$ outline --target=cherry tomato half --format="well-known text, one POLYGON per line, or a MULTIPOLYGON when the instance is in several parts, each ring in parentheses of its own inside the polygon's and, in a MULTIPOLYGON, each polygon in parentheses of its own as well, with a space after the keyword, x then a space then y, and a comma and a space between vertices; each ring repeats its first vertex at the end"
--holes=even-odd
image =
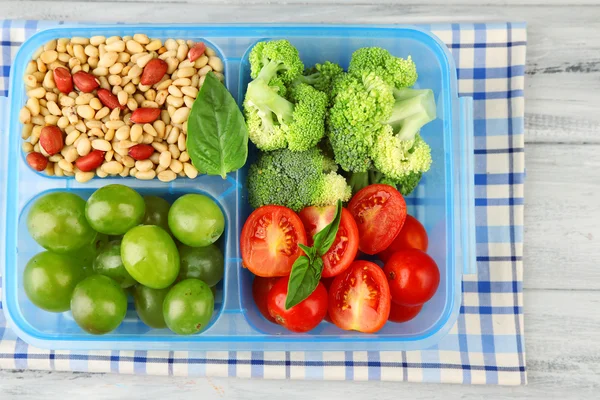
POLYGON ((281 206, 270 205, 258 208, 250 215, 243 226, 240 242, 243 265, 256 275, 263 277, 275 277, 289 275, 293 264, 298 257, 304 254, 298 244, 307 244, 306 232, 299 217, 291 209, 281 206))
POLYGON ((416 249, 405 249, 393 254, 384 267, 384 272, 387 277, 393 302, 403 305, 410 306, 420 305, 431 299, 439 286, 440 276, 439 270, 434 260, 423 251, 416 249))
POLYGON ((304 300, 296 305, 288 309, 285 306, 289 277, 279 278, 269 293, 267 302, 270 315, 281 325, 287 329, 294 332, 306 332, 311 330, 317 326, 324 318, 327 312, 328 295, 326 290, 322 283, 319 283, 313 293, 304 300))
POLYGON ((410 215, 407 215, 402 229, 390 245, 384 250, 377 255, 382 261, 387 262, 394 252, 404 249, 411 248, 415 248, 426 252, 428 247, 428 237, 425 229, 421 223, 417 219, 410 215))
POLYGON ((252 294, 256 305, 260 312, 265 318, 271 322, 276 323, 275 319, 270 315, 268 310, 267 303, 268 295, 270 291, 275 284, 280 278, 266 278, 255 276, 252 286, 252 294))
POLYGON ((354 261, 348 269, 335 278, 329 291, 329 298, 328 313, 334 324, 343 330, 354 330, 367 333, 374 333, 381 329, 387 320, 390 312, 390 291, 385 274, 378 265, 368 261, 354 261))
MULTIPOLYGON (((332 245, 326 254, 322 257, 324 266, 321 277, 326 278, 335 276, 347 269, 355 258, 358 250, 358 228, 354 219, 347 209, 343 208, 340 223, 336 237, 332 245)), ((319 207, 311 206, 300 211, 299 216, 303 223, 308 236, 309 246, 313 245, 312 237, 332 222, 335 216, 336 206, 319 207)))
POLYGON ((359 248, 362 252, 372 255, 380 252, 389 246, 401 230, 406 217, 406 205, 403 197, 396 189, 391 186, 382 184, 373 184, 362 189, 354 195, 349 204, 348 208, 357 223, 360 237, 359 248))
POLYGON ((389 317, 389 321, 400 323, 406 322, 416 317, 422 309, 423 305, 411 306, 406 306, 397 304, 392 301, 391 306, 389 317))

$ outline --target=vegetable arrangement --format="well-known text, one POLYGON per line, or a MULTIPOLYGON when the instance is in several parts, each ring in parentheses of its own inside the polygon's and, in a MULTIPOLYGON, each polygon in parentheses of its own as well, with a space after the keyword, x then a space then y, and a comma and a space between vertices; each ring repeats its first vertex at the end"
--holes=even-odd
POLYGON ((27 227, 32 237, 47 250, 36 255, 27 263, 24 272, 25 293, 32 303, 44 310, 52 312, 71 311, 75 322, 85 331, 94 334, 105 334, 117 328, 125 318, 127 307, 127 296, 124 289, 131 288, 138 317, 151 328, 167 328, 178 334, 194 334, 206 328, 214 312, 214 296, 211 288, 223 279, 224 260, 220 249, 214 244, 224 232, 224 217, 219 207, 208 197, 197 194, 187 194, 180 197, 171 205, 161 197, 149 196, 143 197, 134 190, 122 185, 107 185, 95 191, 86 202, 76 195, 68 192, 53 192, 42 197, 33 204, 27 218, 27 227))
POLYGON ((418 77, 416 66, 410 57, 404 59, 391 55, 387 50, 375 47, 359 49, 353 53, 347 73, 338 65, 328 61, 306 70, 297 50, 287 39, 256 43, 249 56, 252 80, 248 85, 244 102, 249 138, 261 152, 248 173, 249 202, 255 208, 271 204, 283 205, 297 211, 307 206, 321 206, 335 204, 337 200, 348 201, 351 195, 369 184, 383 183, 397 187, 405 195, 412 192, 431 165, 431 149, 419 134, 420 128, 435 118, 436 110, 433 92, 429 89, 412 89, 418 77))
POLYGON ((252 80, 248 85, 244 105, 249 137, 259 150, 258 160, 249 167, 247 182, 249 203, 256 209, 248 218, 242 230, 241 247, 243 266, 256 275, 253 285, 253 296, 260 312, 269 320, 296 332, 310 331, 325 318, 342 329, 376 333, 387 321, 402 322, 415 318, 424 303, 434 295, 439 283, 439 271, 433 260, 426 254, 427 238, 424 228, 417 220, 407 215, 403 195, 412 192, 431 165, 431 149, 418 133, 420 129, 435 118, 436 110, 433 92, 428 89, 412 89, 417 79, 417 69, 410 56, 406 59, 395 57, 383 48, 363 48, 353 52, 347 73, 341 66, 328 61, 305 70, 297 49, 287 39, 256 43, 249 56, 252 80), (367 255, 381 254, 380 258, 386 262, 384 268, 368 260, 357 260, 358 250, 367 255), (401 233, 408 217, 405 233, 401 233), (345 209, 341 203, 350 201, 345 209))
POLYGON ((440 276, 436 263, 425 252, 427 248, 427 236, 422 224, 407 214, 403 196, 390 185, 377 184, 365 187, 352 198, 347 209, 342 207, 340 201, 336 206, 306 207, 297 214, 289 208, 273 205, 259 207, 248 218, 242 230, 241 245, 243 265, 256 275, 252 290, 254 300, 261 314, 271 322, 277 323, 294 332, 309 332, 325 319, 342 329, 371 333, 378 332, 387 321, 405 322, 417 316, 423 305, 433 297, 439 284, 440 276), (377 254, 385 263, 383 268, 372 261, 357 259, 359 249, 368 254, 377 254))

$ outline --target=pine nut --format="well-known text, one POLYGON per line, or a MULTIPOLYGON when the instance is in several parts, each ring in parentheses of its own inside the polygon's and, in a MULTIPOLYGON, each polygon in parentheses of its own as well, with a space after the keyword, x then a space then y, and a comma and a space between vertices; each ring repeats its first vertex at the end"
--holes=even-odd
POLYGON ((123 166, 123 165, 116 161, 108 161, 110 162, 105 162, 101 167, 103 171, 110 175, 116 175, 122 172, 124 167, 123 166))
POLYGON ((150 40, 147 35, 143 34, 134 34, 133 36, 133 40, 143 45, 149 44, 150 42, 150 40))
POLYGON ((46 64, 49 64, 57 60, 58 56, 58 53, 54 50, 49 50, 41 53, 39 58, 46 64))
POLYGON ((57 176, 61 177, 64 176, 64 172, 56 162, 53 167, 54 171, 54 175, 57 176))
POLYGON ((153 142, 152 145, 157 152, 162 153, 167 151, 168 149, 167 145, 163 143, 157 142, 153 142))
POLYGON ((53 75, 53 71, 48 71, 45 76, 42 85, 47 89, 52 89, 56 88, 56 87, 53 75))
POLYGON ((105 47, 105 48, 107 52, 115 52, 119 53, 124 51, 125 49, 125 44, 122 40, 118 40, 113 42, 109 44, 107 39, 107 43, 105 47))
POLYGON ((137 65, 134 65, 129 71, 127 75, 128 76, 133 79, 133 78, 138 77, 142 74, 143 71, 142 68, 137 65))
POLYGON ((93 119, 95 115, 95 111, 91 106, 87 105, 79 105, 77 108, 77 114, 83 118, 86 119, 93 119))
POLYGON ((202 56, 198 58, 195 62, 194 66, 196 69, 200 69, 207 65, 209 59, 207 55, 202 55, 202 56))
POLYGON ((208 65, 212 67, 213 70, 217 72, 222 72, 224 67, 223 68, 223 63, 221 59, 220 58, 215 56, 211 56, 208 61, 208 65))
POLYGON ((92 149, 93 147, 95 150, 106 151, 104 152, 111 150, 112 146, 111 145, 108 141, 101 139, 96 139, 91 142, 92 149))
POLYGON ((178 148, 182 151, 186 150, 186 136, 182 133, 181 132, 178 138, 178 148))
POLYGON ((31 122, 35 125, 44 125, 45 123, 44 115, 49 115, 49 114, 48 110, 46 108, 42 108, 41 111, 40 115, 35 116, 31 117, 31 122))
POLYGON ((168 66, 167 73, 169 74, 173 74, 177 68, 179 64, 179 60, 177 58, 173 57, 169 57, 165 59, 165 60, 168 66))
POLYGON ((28 153, 33 151, 33 145, 29 142, 23 142, 22 144, 22 148, 23 152, 28 153))
POLYGON ((98 98, 94 98, 89 102, 90 107, 96 111, 98 111, 102 109, 104 107, 98 98))
POLYGON ((72 145, 79 137, 81 134, 78 130, 74 130, 66 136, 65 141, 65 143, 68 147, 68 145, 72 145))
POLYGON ((90 140, 86 137, 82 138, 77 145, 77 152, 80 156, 84 156, 88 154, 91 150, 91 144, 90 140))
POLYGON ((30 123, 31 121, 31 114, 30 110, 26 107, 24 107, 20 110, 19 115, 19 121, 24 124, 30 123))
POLYGON ((177 109, 173 115, 171 116, 171 120, 172 122, 177 124, 181 124, 187 121, 190 110, 191 109, 187 107, 184 107, 177 109))
POLYGON ((139 171, 144 172, 153 169, 154 165, 151 160, 147 159, 146 160, 142 160, 138 161, 135 162, 135 168, 139 171))
POLYGON ((105 153, 105 157, 104 157, 106 162, 108 162, 112 161, 113 157, 115 153, 114 150, 109 150, 109 151, 105 153))
POLYGON ((127 51, 133 54, 140 53, 144 52, 144 48, 141 44, 134 40, 130 40, 126 42, 126 45, 127 51))
POLYGON ((142 139, 142 143, 145 144, 152 144, 154 141, 154 137, 151 135, 147 133, 144 133, 142 139))
POLYGON ((31 135, 34 128, 33 124, 29 123, 25 124, 24 123, 23 128, 21 134, 22 139, 28 139, 31 135))
POLYGON ((208 74, 208 72, 212 71, 212 67, 209 65, 207 65, 198 70, 198 75, 203 76, 207 74, 208 74))
POLYGON ((33 88, 37 87, 38 83, 36 78, 34 75, 30 74, 24 76, 24 82, 27 87, 33 88))
POLYGON ((179 158, 179 161, 183 162, 187 162, 190 159, 188 154, 187 151, 182 151, 179 158))
POLYGON ((159 165, 165 169, 169 167, 171 160, 172 156, 170 152, 168 151, 162 151, 159 158, 159 165))
POLYGON ((151 41, 146 45, 146 49, 149 51, 155 51, 159 50, 162 46, 162 44, 161 40, 157 39, 155 39, 151 41))
POLYGON ((163 182, 169 182, 175 180, 177 177, 176 173, 170 170, 164 170, 158 174, 158 179, 163 182))
POLYGON ((27 92, 27 96, 30 97, 34 97, 40 99, 44 98, 46 91, 43 87, 37 87, 37 88, 30 90, 27 92))
POLYGON ((107 107, 103 107, 95 114, 94 119, 99 120, 100 120, 109 115, 110 111, 111 110, 107 107))
POLYGON ((105 43, 106 39, 104 36, 92 36, 89 41, 91 45, 96 46, 98 46, 105 43))
POLYGON ((138 179, 145 180, 150 180, 155 178, 156 177, 156 173, 154 170, 150 170, 148 171, 138 171, 135 173, 135 177, 138 179))
POLYGON ((184 101, 182 97, 177 97, 172 95, 168 95, 166 99, 166 102, 167 104, 176 108, 182 107, 184 103, 184 101))
POLYGON ((94 177, 95 173, 96 172, 89 172, 77 171, 75 174, 75 178, 77 182, 81 183, 85 183, 89 181, 94 177))
POLYGON ((198 93, 199 92, 197 88, 190 86, 186 86, 181 88, 181 92, 185 95, 191 97, 195 99, 197 97, 198 93))
POLYGON ((115 133, 115 138, 120 141, 123 140, 128 139, 130 135, 130 127, 126 125, 124 125, 117 129, 115 133))
POLYGON ((183 87, 183 86, 187 86, 191 85, 191 79, 186 77, 187 78, 179 78, 173 81, 172 80, 172 85, 183 87))
POLYGON ((135 163, 135 160, 131 157, 127 155, 122 157, 121 161, 125 167, 131 168, 134 167, 135 163))
POLYGON ((143 125, 141 124, 134 124, 130 129, 129 136, 130 134, 131 141, 138 143, 141 141, 143 133, 143 125))
POLYGON ((71 39, 71 43, 74 44, 82 45, 86 45, 90 43, 90 41, 88 38, 82 37, 72 37, 71 39))
MULTIPOLYGON (((114 129, 116 130, 126 124, 121 120, 113 120, 111 115, 111 120, 105 123, 105 126, 109 129, 114 129)), ((119 109, 114 109, 117 110, 119 109)))
POLYGON ((94 98, 94 94, 90 93, 82 93, 75 99, 75 103, 78 105, 82 105, 89 104, 90 101, 94 98))
POLYGON ((74 167, 73 166, 71 162, 70 162, 65 159, 60 159, 62 160, 58 161, 58 165, 62 170, 70 172, 73 172, 74 167))
POLYGON ((186 163, 183 164, 183 169, 184 171, 186 176, 191 179, 195 179, 197 177, 198 173, 197 169, 191 164, 186 162, 186 163))
POLYGON ((140 68, 144 68, 153 58, 153 54, 149 53, 151 54, 145 54, 137 59, 136 63, 140 68))
POLYGON ((138 108, 138 104, 136 100, 134 98, 130 97, 129 97, 126 104, 129 110, 134 111, 138 108))
POLYGON ((180 161, 176 159, 172 159, 170 164, 169 167, 170 170, 177 174, 183 170, 183 163, 180 161))
POLYGON ((64 159, 71 163, 75 162, 78 157, 78 154, 76 148, 69 146, 63 155, 64 159))
MULTIPOLYGON (((118 146, 117 148, 125 149, 129 149, 129 148, 134 146, 138 143, 133 142, 129 140, 123 140, 118 142, 118 146)), ((120 152, 119 154, 121 154, 120 152)))
POLYGON ((57 125, 57 124, 59 117, 54 115, 48 115, 44 117, 44 123, 47 125, 57 125))

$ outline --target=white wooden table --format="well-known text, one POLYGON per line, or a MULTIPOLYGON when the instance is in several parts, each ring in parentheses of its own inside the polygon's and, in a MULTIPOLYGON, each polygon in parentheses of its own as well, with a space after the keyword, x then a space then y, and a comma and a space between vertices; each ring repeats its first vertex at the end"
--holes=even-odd
POLYGON ((380 399, 508 398, 597 398, 600 383, 600 223, 600 0, 577 0, 573 6, 566 0, 454 0, 452 6, 433 0, 285 0, 285 6, 269 0, 182 0, 56 1, 0 1, 0 19, 30 19, 200 23, 205 22, 413 23, 418 22, 503 20, 528 21, 526 96, 526 185, 524 283, 526 344, 529 386, 517 388, 385 383, 259 381, 203 378, 173 378, 18 371, 0 371, 0 399, 74 399, 165 398, 188 399, 252 398, 319 399, 341 398, 352 400, 375 396, 380 399))

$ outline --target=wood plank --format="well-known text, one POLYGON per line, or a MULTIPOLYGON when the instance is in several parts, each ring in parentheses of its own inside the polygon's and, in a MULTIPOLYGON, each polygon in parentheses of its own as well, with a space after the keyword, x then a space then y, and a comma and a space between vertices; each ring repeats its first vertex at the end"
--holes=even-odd
POLYGON ((525 294, 526 343, 529 379, 529 386, 515 387, 405 384, 386 382, 321 382, 253 380, 216 378, 160 377, 117 375, 57 373, 27 371, 0 371, 0 391, 5 399, 33 400, 59 398, 66 400, 88 398, 112 400, 116 398, 171 398, 197 400, 199 395, 203 399, 258 399, 272 398, 274 393, 284 395, 287 400, 323 399, 340 398, 350 400, 370 398, 376 391, 378 399, 398 399, 398 392, 406 399, 481 399, 512 399, 516 397, 530 399, 569 398, 591 398, 592 391, 600 390, 598 375, 600 371, 600 343, 595 339, 600 328, 600 314, 596 312, 600 297, 598 292, 549 291, 527 290, 525 294))
MULTIPOLYGON (((160 22, 175 21, 180 23, 225 22, 269 22, 354 23, 416 23, 500 20, 526 20, 529 25, 527 78, 526 83, 526 114, 527 141, 532 142, 600 143, 600 113, 594 112, 600 100, 600 44, 590 32, 600 32, 600 6, 520 6, 502 7, 499 3, 474 8, 468 4, 476 0, 465 1, 462 5, 443 6, 426 5, 415 0, 409 2, 391 1, 370 5, 368 1, 360 1, 355 5, 328 4, 317 7, 310 4, 267 4, 261 1, 242 1, 228 6, 204 2, 159 2, 140 6, 139 2, 30 1, 18 2, 0 2, 0 15, 8 19, 90 20, 110 22, 117 20, 128 22, 160 22)), ((529 0, 534 5, 543 0, 529 0)))
POLYGON ((526 288, 551 289, 600 289, 600 269, 596 263, 600 258, 600 161, 598 154, 600 145, 561 145, 527 144, 525 153, 527 174, 525 188, 524 284, 526 288))

